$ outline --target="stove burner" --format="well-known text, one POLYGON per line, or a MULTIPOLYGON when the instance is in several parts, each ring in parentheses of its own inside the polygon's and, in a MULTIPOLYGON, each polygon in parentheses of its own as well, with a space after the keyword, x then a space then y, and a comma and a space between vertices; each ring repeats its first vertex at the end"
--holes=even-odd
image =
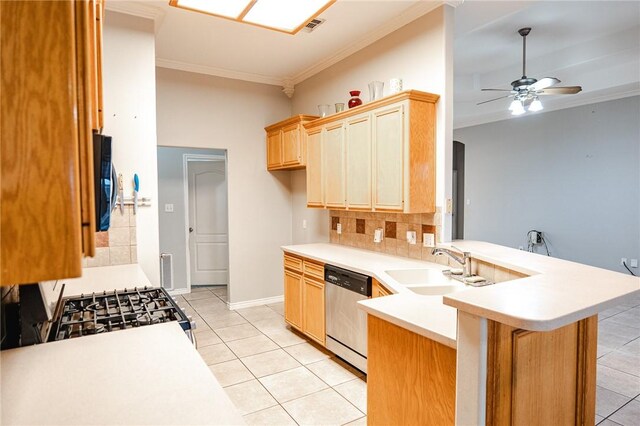
POLYGON ((55 335, 55 340, 59 340, 154 324, 172 321, 178 321, 185 331, 191 330, 190 321, 164 289, 160 288, 146 288, 140 289, 124 290, 72 297, 65 299, 63 308, 57 323, 57 331, 55 335))

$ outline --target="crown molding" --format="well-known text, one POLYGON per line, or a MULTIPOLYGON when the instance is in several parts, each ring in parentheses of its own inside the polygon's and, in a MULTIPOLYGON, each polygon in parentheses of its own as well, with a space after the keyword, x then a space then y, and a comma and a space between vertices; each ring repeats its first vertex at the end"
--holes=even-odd
POLYGON ((350 44, 335 54, 307 68, 294 76, 290 77, 294 84, 297 84, 333 65, 364 48, 422 16, 445 4, 452 3, 462 3, 458 1, 447 2, 443 1, 420 1, 407 10, 393 19, 356 41, 350 44))
MULTIPOLYGON (((545 105, 544 110, 535 114, 543 114, 549 112, 592 104, 625 98, 635 96, 640 96, 640 87, 627 90, 603 94, 586 96, 553 104, 545 105)), ((500 111, 480 116, 464 119, 457 121, 454 118, 454 130, 510 119, 515 119, 529 115, 525 115, 513 117, 506 109, 504 111, 500 111)), ((587 92, 585 95, 589 95, 587 92)))
POLYGON ((124 0, 112 0, 105 2, 105 7, 107 10, 140 17, 153 20, 156 24, 156 28, 164 17, 166 13, 160 8, 136 2, 124 0))
POLYGON ((268 76, 213 67, 166 59, 160 58, 156 58, 156 67, 165 68, 191 72, 239 80, 277 86, 288 87, 285 80, 268 76))

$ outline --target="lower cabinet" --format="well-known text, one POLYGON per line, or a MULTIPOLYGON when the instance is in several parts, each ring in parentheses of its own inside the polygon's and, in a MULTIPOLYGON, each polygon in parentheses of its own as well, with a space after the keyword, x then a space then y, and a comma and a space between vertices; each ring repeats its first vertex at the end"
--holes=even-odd
POLYGON ((284 288, 285 318, 286 322, 321 345, 325 346, 325 297, 324 282, 322 273, 324 266, 312 261, 285 254, 284 259, 284 288))
POLYGON ((302 305, 303 317, 303 330, 307 335, 320 344, 325 345, 325 294, 324 283, 311 278, 303 277, 303 301, 302 305))
POLYGON ((303 281, 302 274, 290 271, 285 269, 284 288, 285 310, 285 320, 291 325, 299 329, 302 329, 302 289, 303 281))

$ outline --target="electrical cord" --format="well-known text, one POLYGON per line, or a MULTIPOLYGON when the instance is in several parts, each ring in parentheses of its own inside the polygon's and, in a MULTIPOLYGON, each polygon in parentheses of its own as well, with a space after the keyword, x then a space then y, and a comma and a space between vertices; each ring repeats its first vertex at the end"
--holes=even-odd
POLYGON ((631 275, 636 276, 636 274, 630 269, 626 263, 627 262, 622 262, 623 265, 628 271, 631 275))

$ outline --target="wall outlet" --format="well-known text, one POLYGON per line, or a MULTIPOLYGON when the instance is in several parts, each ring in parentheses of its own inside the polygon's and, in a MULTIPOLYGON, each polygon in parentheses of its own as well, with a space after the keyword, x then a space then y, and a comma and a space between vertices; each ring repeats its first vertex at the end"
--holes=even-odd
POLYGON ((169 213, 173 213, 174 211, 174 204, 165 204, 164 207, 164 211, 169 213))
POLYGON ((374 232, 374 243, 381 243, 384 237, 384 232, 383 228, 376 228, 374 232))
POLYGON ((342 224, 340 223, 338 223, 336 227, 337 234, 342 234, 342 224))
POLYGON ((406 236, 407 242, 412 245, 415 245, 417 241, 417 236, 416 231, 407 231, 406 236))
POLYGON ((452 214, 453 212, 453 206, 452 199, 448 198, 447 200, 446 198, 446 213, 448 214, 452 214))
POLYGON ((308 220, 304 219, 302 221, 302 227, 303 229, 307 229, 307 221, 308 220))
POLYGON ((623 266, 624 266, 625 263, 627 263, 627 258, 621 258, 620 265, 623 266))
POLYGON ((630 267, 634 268, 638 268, 638 259, 631 259, 630 262, 630 267))
POLYGON ((423 233, 423 246, 426 247, 435 247, 435 235, 432 233, 423 233))

